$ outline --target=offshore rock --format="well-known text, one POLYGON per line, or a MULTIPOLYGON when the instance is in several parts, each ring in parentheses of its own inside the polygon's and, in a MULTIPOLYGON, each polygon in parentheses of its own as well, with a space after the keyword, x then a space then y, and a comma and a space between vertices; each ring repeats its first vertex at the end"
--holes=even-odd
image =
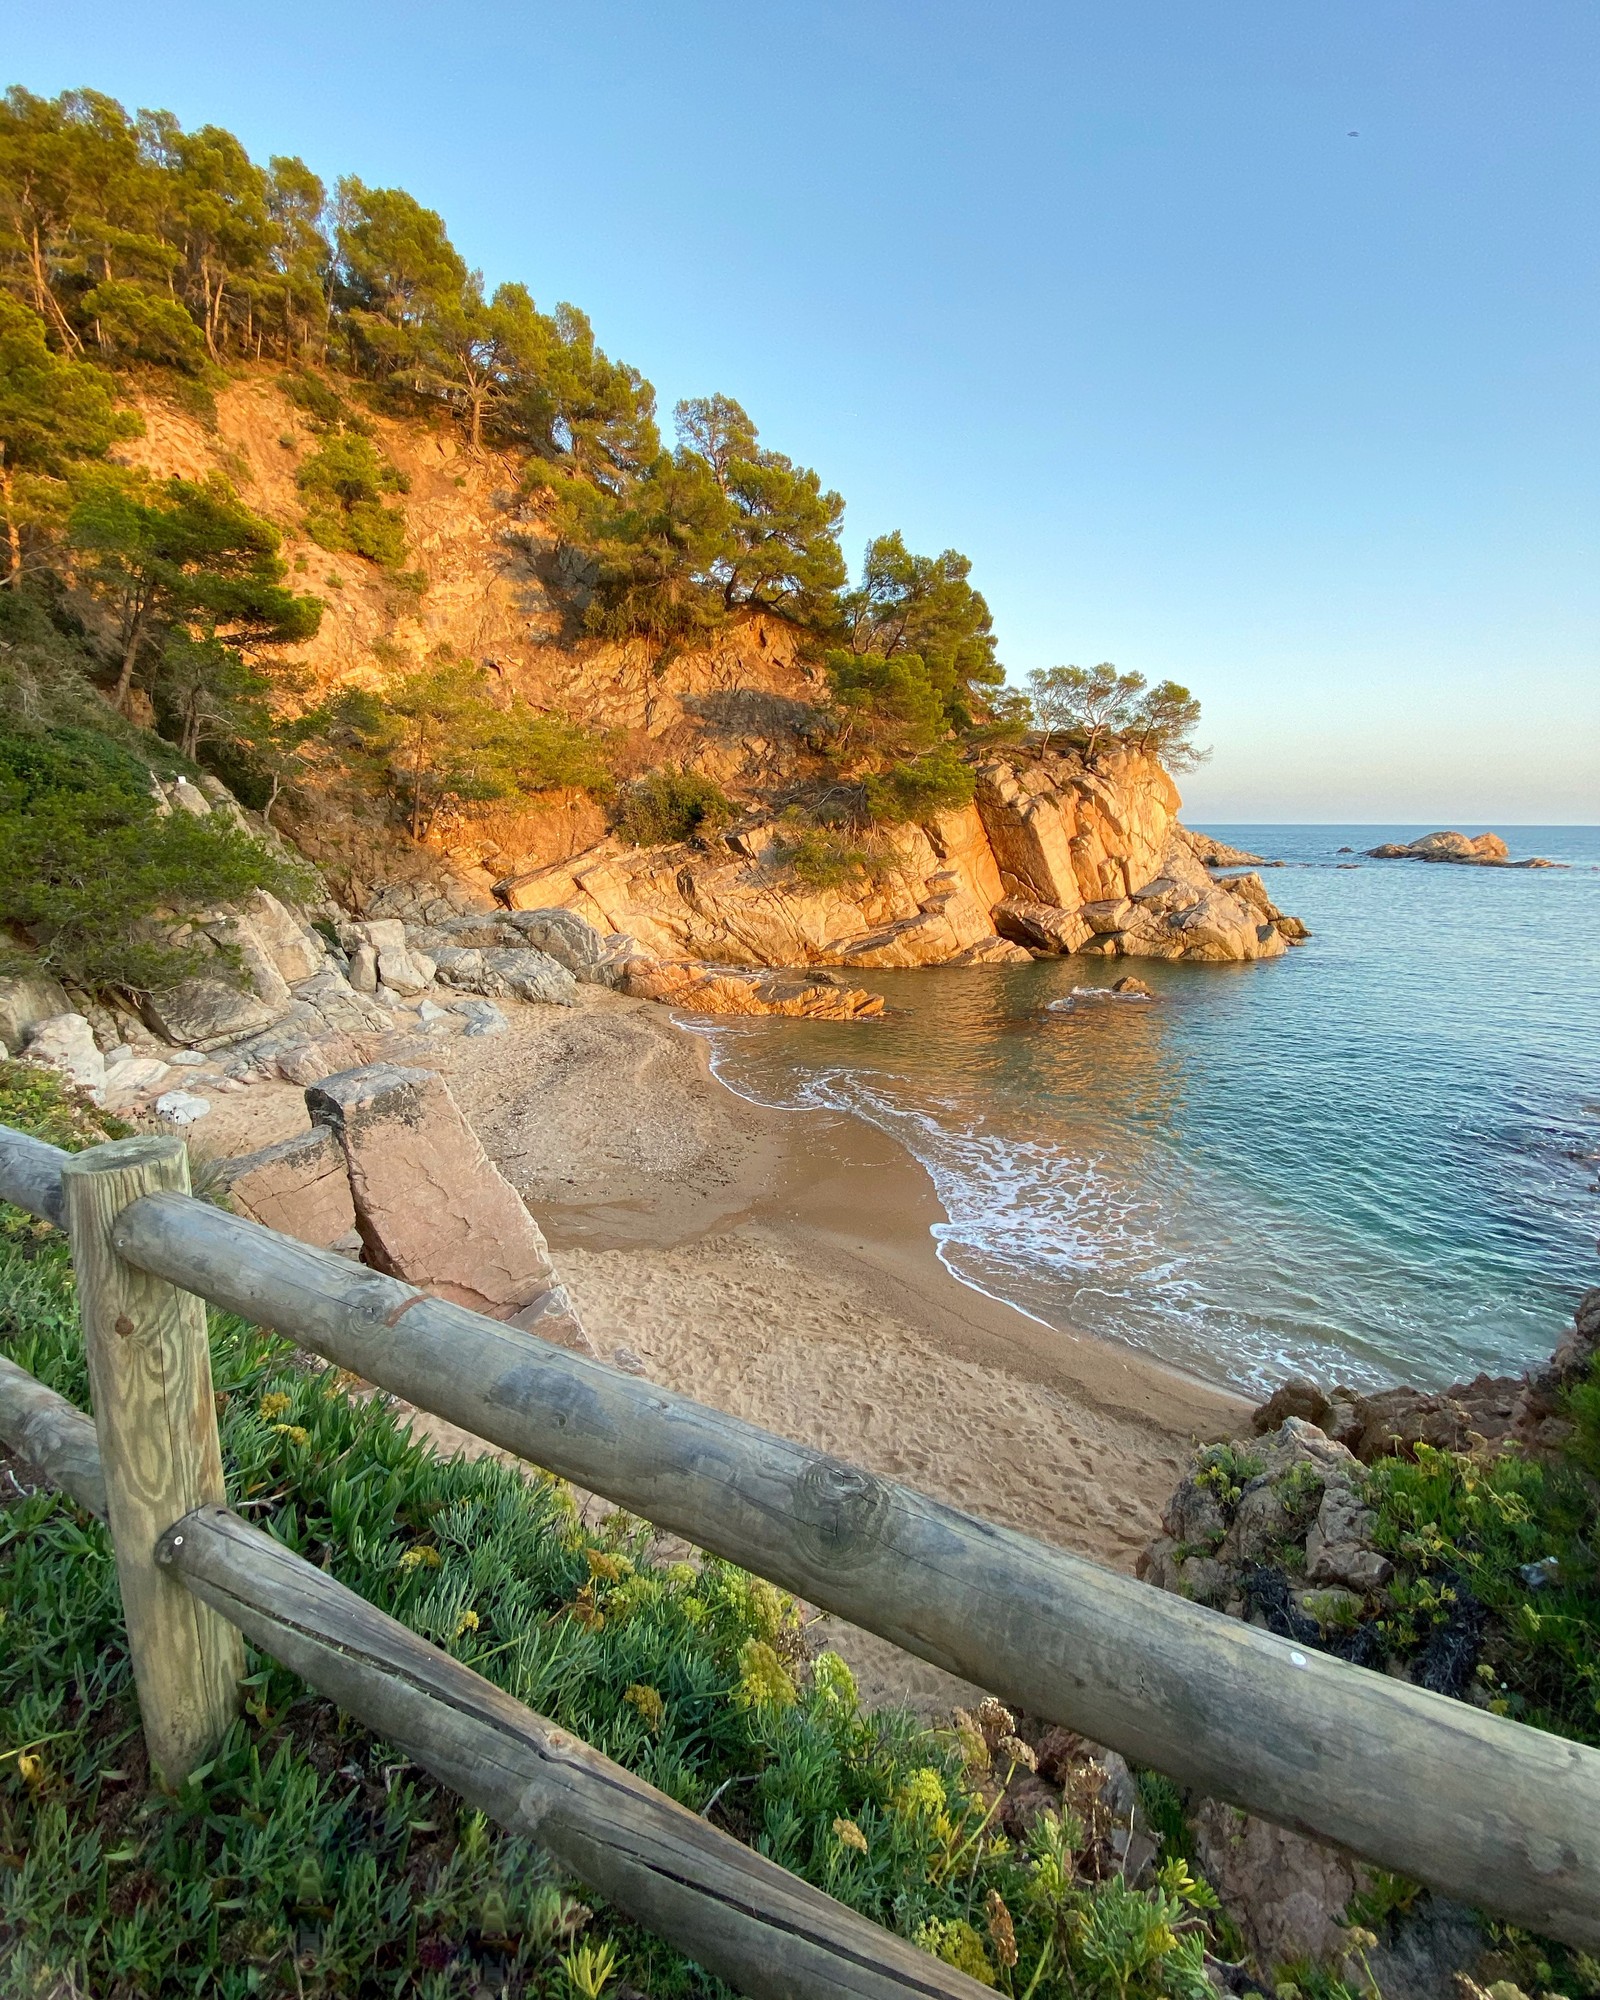
POLYGON ((1516 862, 1511 861, 1506 843, 1502 837, 1491 832, 1472 837, 1450 830, 1440 830, 1410 843, 1386 843, 1366 851, 1369 858, 1416 860, 1435 863, 1541 869, 1556 865, 1541 857, 1532 857, 1516 862))

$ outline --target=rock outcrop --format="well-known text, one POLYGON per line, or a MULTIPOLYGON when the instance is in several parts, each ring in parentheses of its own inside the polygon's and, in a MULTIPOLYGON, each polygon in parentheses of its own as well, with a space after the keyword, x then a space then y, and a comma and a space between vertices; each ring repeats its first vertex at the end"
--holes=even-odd
POLYGON ((753 971, 748 968, 638 959, 629 966, 623 988, 630 996, 708 1014, 782 1015, 812 1019, 859 1020, 880 1017, 884 1011, 884 998, 822 974, 810 977, 780 970, 753 971))
POLYGON ((1386 843, 1366 851, 1369 858, 1412 860, 1474 866, 1514 867, 1536 869, 1554 866, 1547 858, 1535 857, 1513 862, 1504 838, 1489 831, 1472 838, 1457 831, 1441 830, 1422 837, 1412 843, 1386 843))
POLYGON ((872 871, 835 886, 815 887, 798 880, 787 865, 787 828, 779 821, 738 826, 716 847, 629 849, 614 840, 496 883, 496 897, 509 912, 570 909, 603 933, 629 937, 658 958, 728 965, 889 967, 1008 962, 1030 956, 1076 953, 1235 962, 1278 956, 1306 935, 1304 926, 1275 909, 1257 874, 1212 877, 1205 862, 1217 848, 1178 823, 1179 795, 1159 763, 1129 752, 1113 752, 1091 768, 1078 756, 992 758, 979 767, 974 805, 896 832, 894 854, 872 871))
POLYGON ((306 1092, 312 1122, 327 1129, 342 1151, 365 1263, 473 1310, 514 1321, 559 1344, 593 1353, 565 1291, 557 1284, 543 1234, 516 1191, 494 1166, 437 1073, 383 1062, 325 1078, 306 1092))

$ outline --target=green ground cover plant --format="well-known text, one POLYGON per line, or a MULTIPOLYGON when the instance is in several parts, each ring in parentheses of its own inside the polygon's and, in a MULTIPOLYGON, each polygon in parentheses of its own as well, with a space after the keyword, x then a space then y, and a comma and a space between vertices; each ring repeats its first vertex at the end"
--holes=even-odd
MULTIPOLYGON (((846 1665, 830 1652, 809 1656, 792 1601, 731 1565, 652 1562, 647 1527, 620 1514, 587 1527, 562 1484, 491 1460, 443 1462, 379 1399, 355 1401, 336 1372, 310 1367, 278 1338, 215 1315, 213 1365, 230 1493, 240 1511, 414 1629, 785 1866, 1003 1992, 1049 2000, 1202 2000, 1209 1894, 1175 1855, 1145 1892, 1079 1875, 1081 1828, 1071 1813, 1044 1816, 1021 1848, 1002 1836, 957 1734, 931 1735, 906 1713, 863 1711, 846 1665)), ((214 1759, 173 1798, 149 1792, 106 1534, 67 1500, 22 1481, 0 1514, 0 1981, 8 1994, 126 2000, 165 1995, 428 1996, 719 1995, 725 1990, 678 1953, 582 1898, 532 1845, 503 1835, 266 1659, 252 1654, 245 1711, 214 1759)), ((57 1231, 0 1209, 0 1343, 15 1360, 82 1405, 87 1387, 68 1254, 57 1231)), ((0 1072, 0 1117, 78 1146, 105 1129, 81 1100, 10 1065, 0 1072)))

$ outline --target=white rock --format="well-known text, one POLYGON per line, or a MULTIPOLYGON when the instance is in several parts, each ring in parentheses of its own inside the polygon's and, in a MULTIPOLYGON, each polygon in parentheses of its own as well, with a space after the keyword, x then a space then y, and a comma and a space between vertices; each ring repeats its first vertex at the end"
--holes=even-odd
POLYGON ((372 995, 377 989, 377 952, 370 943, 362 943, 351 953, 348 981, 354 991, 372 995))
POLYGON ((105 1051, 105 1061, 109 1070, 116 1065, 134 1059, 135 1051, 131 1044, 124 1042, 105 1051))
POLYGON ((200 1067, 205 1065, 208 1059, 206 1055, 199 1051, 187 1049, 175 1049, 165 1058, 173 1065, 200 1067))
POLYGON ((156 1100, 154 1108, 157 1115, 175 1125, 188 1125, 209 1114, 212 1107, 207 1099, 183 1090, 173 1090, 163 1094, 156 1100))
POLYGON ((50 1068, 90 1092, 97 1092, 104 1087, 106 1075, 105 1059, 97 1046, 89 1021, 81 1014, 67 1013, 44 1020, 33 1027, 23 1051, 23 1060, 50 1068))
POLYGON ((449 1010, 428 999, 424 998, 417 1010, 421 1021, 431 1023, 448 1018, 449 1010))
POLYGON ((127 1097, 152 1088, 161 1083, 170 1073, 170 1064, 154 1058, 141 1058, 130 1055, 114 1062, 108 1060, 104 1088, 107 1097, 127 1097))

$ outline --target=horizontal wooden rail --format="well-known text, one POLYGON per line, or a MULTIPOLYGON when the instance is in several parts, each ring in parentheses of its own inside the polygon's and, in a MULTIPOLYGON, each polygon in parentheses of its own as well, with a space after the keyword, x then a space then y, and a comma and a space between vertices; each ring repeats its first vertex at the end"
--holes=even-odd
MULTIPOLYGON (((979 2000, 978 1983, 869 1921, 723 1833, 433 1646, 223 1507, 191 1512, 158 1539, 154 1561, 254 1643, 506 1829, 534 1838, 592 1889, 744 1993, 756 1996, 852 1996, 852 2000, 979 2000)), ((0 1359, 0 1438, 91 1512, 105 1518, 105 1500, 92 1421, 18 1367, 0 1359)))
POLYGON ((156 1557, 265 1651, 507 1829, 531 1837, 620 1910, 756 2000, 846 1996, 853 2000, 980 2000, 979 1983, 872 1923, 712 1826, 420 1638, 318 1569, 220 1507, 187 1515, 161 1538, 156 1557))
MULTIPOLYGON (((1043 1717, 1066 1724, 1146 1765, 1534 1929, 1584 1947, 1600 1945, 1600 1752, 1335 1660, 1000 1528, 754 1426, 186 1198, 155 1194, 122 1212, 113 1240, 127 1261, 269 1327, 380 1386, 756 1572, 1043 1717)), ((0 1195, 10 1194, 0 1147, 0 1195)))
POLYGON ((104 1520, 107 1512, 106 1494, 94 1421, 5 1356, 0 1355, 0 1439, 29 1465, 44 1473, 51 1483, 68 1493, 86 1511, 104 1520))

